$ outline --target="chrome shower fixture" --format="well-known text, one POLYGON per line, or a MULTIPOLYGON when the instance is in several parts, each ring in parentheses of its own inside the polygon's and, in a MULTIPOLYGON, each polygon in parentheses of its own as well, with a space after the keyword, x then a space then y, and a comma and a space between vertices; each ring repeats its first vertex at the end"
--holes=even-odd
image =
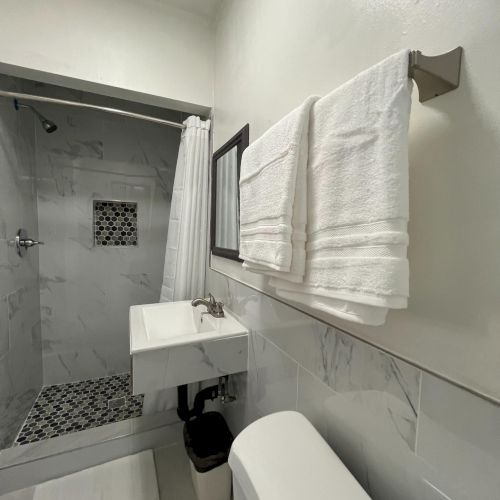
POLYGON ((58 127, 54 122, 48 119, 32 106, 24 103, 19 103, 17 99, 14 99, 14 105, 17 111, 21 107, 27 108, 31 110, 38 118, 41 122, 42 126, 47 133, 51 133, 56 131, 58 127))
POLYGON ((9 241, 9 245, 15 247, 17 255, 18 254, 20 258, 26 256, 27 250, 32 247, 38 245, 44 245, 44 242, 35 240, 29 237, 27 231, 21 228, 18 231, 15 238, 9 241))

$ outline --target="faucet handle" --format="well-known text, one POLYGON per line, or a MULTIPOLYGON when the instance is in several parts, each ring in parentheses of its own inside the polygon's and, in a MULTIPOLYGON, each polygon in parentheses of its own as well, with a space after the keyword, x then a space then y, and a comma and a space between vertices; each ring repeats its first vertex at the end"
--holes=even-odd
POLYGON ((216 301, 213 306, 212 311, 213 314, 212 315, 217 318, 221 318, 225 316, 223 306, 224 306, 223 302, 216 301))

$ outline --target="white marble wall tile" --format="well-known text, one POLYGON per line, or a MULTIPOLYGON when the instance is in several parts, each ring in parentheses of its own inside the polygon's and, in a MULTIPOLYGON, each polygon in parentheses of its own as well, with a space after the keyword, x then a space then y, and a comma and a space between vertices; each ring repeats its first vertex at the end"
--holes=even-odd
POLYGON ((365 436, 361 429, 357 429, 351 418, 346 418, 342 413, 342 396, 338 395, 329 387, 308 371, 301 367, 299 370, 298 397, 297 409, 307 417, 309 421, 313 424, 323 437, 332 447, 337 454, 364 488, 368 487, 366 461, 364 456, 365 436))
POLYGON ((240 432, 248 425, 259 417, 254 400, 250 397, 250 393, 247 388, 248 386, 248 371, 234 374, 229 377, 229 394, 235 398, 233 401, 229 401, 222 405, 221 408, 230 429, 235 436, 240 432))
POLYGON ((312 341, 316 346, 314 359, 312 365, 304 365, 338 393, 354 395, 361 411, 368 411, 381 417, 392 423, 396 431, 407 444, 410 450, 414 450, 415 442, 420 376, 420 370, 404 362, 398 360, 341 332, 318 323, 312 333, 312 341))
POLYGON ((218 273, 210 271, 208 275, 207 292, 211 292, 225 303, 244 325, 264 335, 293 358, 300 362, 305 355, 310 359, 313 355, 313 346, 310 341, 310 335, 306 334, 317 322, 305 315, 285 305, 218 273))
MULTIPOLYGON (((313 424, 374 500, 425 500, 438 499, 445 500, 446 496, 438 496, 436 489, 425 483, 423 478, 433 477, 432 471, 425 462, 419 459, 409 447, 389 418, 377 411, 373 411, 366 403, 366 395, 353 392, 340 394, 336 392, 310 372, 301 367, 299 373, 298 408, 313 424)), ((373 394, 374 399, 378 399, 377 395, 373 394)))
MULTIPOLYGON (((27 157, 29 142, 16 140, 12 142, 4 139, 15 130, 17 134, 24 134, 29 135, 33 133, 32 124, 26 123, 29 115, 20 115, 15 116, 18 126, 14 128, 11 123, 3 123, 4 116, 13 112, 0 102, 0 157, 2 181, 0 185, 0 197, 2 201, 0 213, 0 224, 7 240, 13 238, 21 226, 32 234, 37 235, 36 208, 36 200, 33 191, 34 158, 27 157)), ((32 258, 24 262, 33 262, 32 258)))
MULTIPOLYGON (((239 288, 239 284, 223 275, 208 270, 206 286, 206 292, 211 293, 218 299, 223 301, 224 303, 238 319, 244 319, 248 321, 252 320, 254 323, 259 321, 259 314, 254 318, 251 310, 258 311, 258 305, 261 299, 259 293, 246 287, 243 291, 239 288)), ((259 327, 255 323, 253 327, 259 327)))
POLYGON ((134 394, 163 390, 181 385, 220 377, 228 374, 240 372, 246 368, 248 356, 248 335, 239 335, 215 340, 210 340, 192 344, 173 346, 169 348, 139 352, 133 355, 132 360, 133 365, 132 376, 134 394))
POLYGON ((0 358, 8 354, 9 348, 9 336, 8 313, 8 306, 7 297, 0 297, 0 358))
POLYGON ((39 297, 37 281, 29 286, 15 291, 7 296, 9 324, 9 373, 13 387, 17 395, 16 402, 18 409, 18 416, 24 420, 41 386, 42 361, 41 356, 39 309, 39 297))
MULTIPOLYGON (((103 114, 39 104, 40 110, 59 125, 59 131, 49 135, 42 131, 32 113, 27 110, 16 111, 9 100, 0 103, 0 375, 0 446, 10 444, 42 383, 42 328, 46 383, 56 383, 123 372, 129 369, 128 338, 128 305, 155 302, 159 293, 173 180, 180 134, 177 130, 151 126, 125 119, 103 119, 103 114), (134 254, 121 249, 98 255, 92 245, 92 199, 97 198, 129 198, 141 204, 140 235, 142 244, 134 254), (31 249, 22 260, 7 243, 21 227, 27 229, 30 236, 47 242, 45 247, 31 249), (39 256, 41 264, 41 308, 39 302, 39 256)), ((0 76, 0 87, 9 90, 19 90, 14 79, 0 76)), ((80 99, 83 95, 69 91, 71 99, 80 99)), ((40 89, 21 89, 37 93, 40 89)))
POLYGON ((9 371, 9 360, 8 355, 0 356, 0 378, 1 382, 0 387, 0 448, 4 448, 10 446, 15 438, 15 434, 22 422, 19 422, 17 415, 13 410, 12 403, 15 397, 12 382, 9 371))
POLYGON ((297 401, 298 364, 266 338, 255 332, 251 332, 250 336, 248 378, 247 384, 248 392, 248 397, 252 400, 258 415, 262 416, 279 411, 296 409, 297 401))
MULTIPOLYGON (((11 288, 11 284, 13 280, 14 268, 20 266, 20 262, 15 263, 11 263, 9 257, 9 252, 10 248, 8 242, 6 238, 0 238, 0 295, 5 296, 5 294, 9 292, 11 288)), ((6 227, 4 224, 3 228, 6 233, 6 227)), ((1 221, 0 222, 0 231, 2 230, 1 221)), ((0 216, 2 215, 2 211, 0 209, 0 216)))
MULTIPOLYGON (((478 489, 482 496, 475 496, 455 477, 460 473, 473 488, 476 474, 471 459, 483 465, 490 478, 484 481, 483 488, 490 488, 497 476, 492 471, 498 469, 497 455, 500 451, 498 440, 491 438, 488 451, 476 444, 467 456, 465 441, 478 443, 475 431, 459 432, 463 457, 453 457, 460 448, 445 431, 425 414, 425 391, 419 415, 421 371, 347 335, 323 324, 217 273, 209 272, 208 290, 225 300, 247 328, 253 329, 248 374, 239 374, 233 382, 238 399, 223 408, 226 418, 235 434, 264 413, 294 408, 290 388, 294 369, 298 367, 297 409, 306 415, 349 468, 374 500, 438 500, 495 499, 478 489), (277 399, 268 395, 267 385, 279 387, 277 399), (419 444, 415 453, 415 443, 418 439, 419 444)), ((459 413, 462 405, 449 399, 448 391, 442 390, 434 398, 442 404, 440 418, 459 413), (451 415, 444 411, 449 406, 451 415)), ((499 418, 500 408, 492 405, 490 417, 480 418, 475 427, 487 429, 485 435, 494 436, 500 435, 494 419, 499 418)), ((485 403, 468 393, 470 410, 485 403)), ((457 390, 445 383, 437 381, 445 387, 457 390)), ((465 412, 470 422, 472 417, 465 412)))
POLYGON ((172 189, 180 135, 178 131, 90 111, 72 110, 46 105, 42 111, 59 125, 57 133, 40 135, 37 145, 37 177, 40 238, 47 242, 40 254, 42 330, 45 384, 59 383, 120 373, 129 370, 128 310, 131 305, 156 302, 159 297, 162 276, 172 189), (133 201, 138 203, 138 246, 125 248, 93 247, 93 199, 103 199, 133 201))
POLYGON ((15 292, 7 297, 9 343, 7 352, 0 357, 0 447, 10 446, 28 413, 41 387, 42 371, 40 337, 38 290, 33 289, 22 293, 15 292), (12 303, 15 307, 11 308, 12 303))
POLYGON ((142 411, 143 415, 153 415, 165 411, 176 409, 178 405, 177 388, 170 388, 156 391, 150 390, 144 394, 143 405, 142 411))
POLYGON ((227 301, 245 326, 259 333, 337 392, 355 397, 360 411, 376 415, 391 424, 410 450, 414 450, 415 442, 420 374, 419 370, 343 333, 325 325, 277 301, 225 277, 220 275, 210 277, 209 284, 217 294, 227 301))
MULTIPOLYGON (((16 111, 9 101, 3 99, 0 103, 0 449, 10 445, 23 422, 41 386, 42 376, 40 333, 40 314, 38 290, 38 249, 31 249, 22 260, 7 242, 16 235, 18 228, 25 228, 34 239, 38 237, 36 209, 34 145, 35 141, 34 116, 24 110, 16 111)), ((0 88, 10 90, 17 90, 17 81, 0 75, 0 88)))
POLYGON ((422 389, 417 448, 417 454, 435 470, 440 470, 441 486, 451 498, 468 498, 476 500, 492 500, 500 497, 500 407, 477 397, 464 390, 451 385, 430 375, 424 374, 422 382, 422 389))

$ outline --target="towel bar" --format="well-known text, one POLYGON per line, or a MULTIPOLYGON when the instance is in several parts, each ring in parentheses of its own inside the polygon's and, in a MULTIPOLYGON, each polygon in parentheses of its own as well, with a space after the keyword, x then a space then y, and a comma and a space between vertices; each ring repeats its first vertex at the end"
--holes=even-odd
POLYGON ((437 56, 425 56, 419 51, 411 51, 409 57, 409 77, 414 79, 419 89, 419 101, 423 102, 458 88, 460 79, 460 71, 463 48, 459 46, 451 51, 437 56))

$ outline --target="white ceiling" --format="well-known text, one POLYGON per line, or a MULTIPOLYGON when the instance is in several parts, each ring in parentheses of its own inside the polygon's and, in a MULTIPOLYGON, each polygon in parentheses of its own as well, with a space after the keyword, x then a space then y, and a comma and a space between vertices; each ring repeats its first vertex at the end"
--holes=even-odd
POLYGON ((206 18, 210 20, 214 19, 218 8, 222 0, 163 0, 165 3, 184 10, 201 16, 206 18))

